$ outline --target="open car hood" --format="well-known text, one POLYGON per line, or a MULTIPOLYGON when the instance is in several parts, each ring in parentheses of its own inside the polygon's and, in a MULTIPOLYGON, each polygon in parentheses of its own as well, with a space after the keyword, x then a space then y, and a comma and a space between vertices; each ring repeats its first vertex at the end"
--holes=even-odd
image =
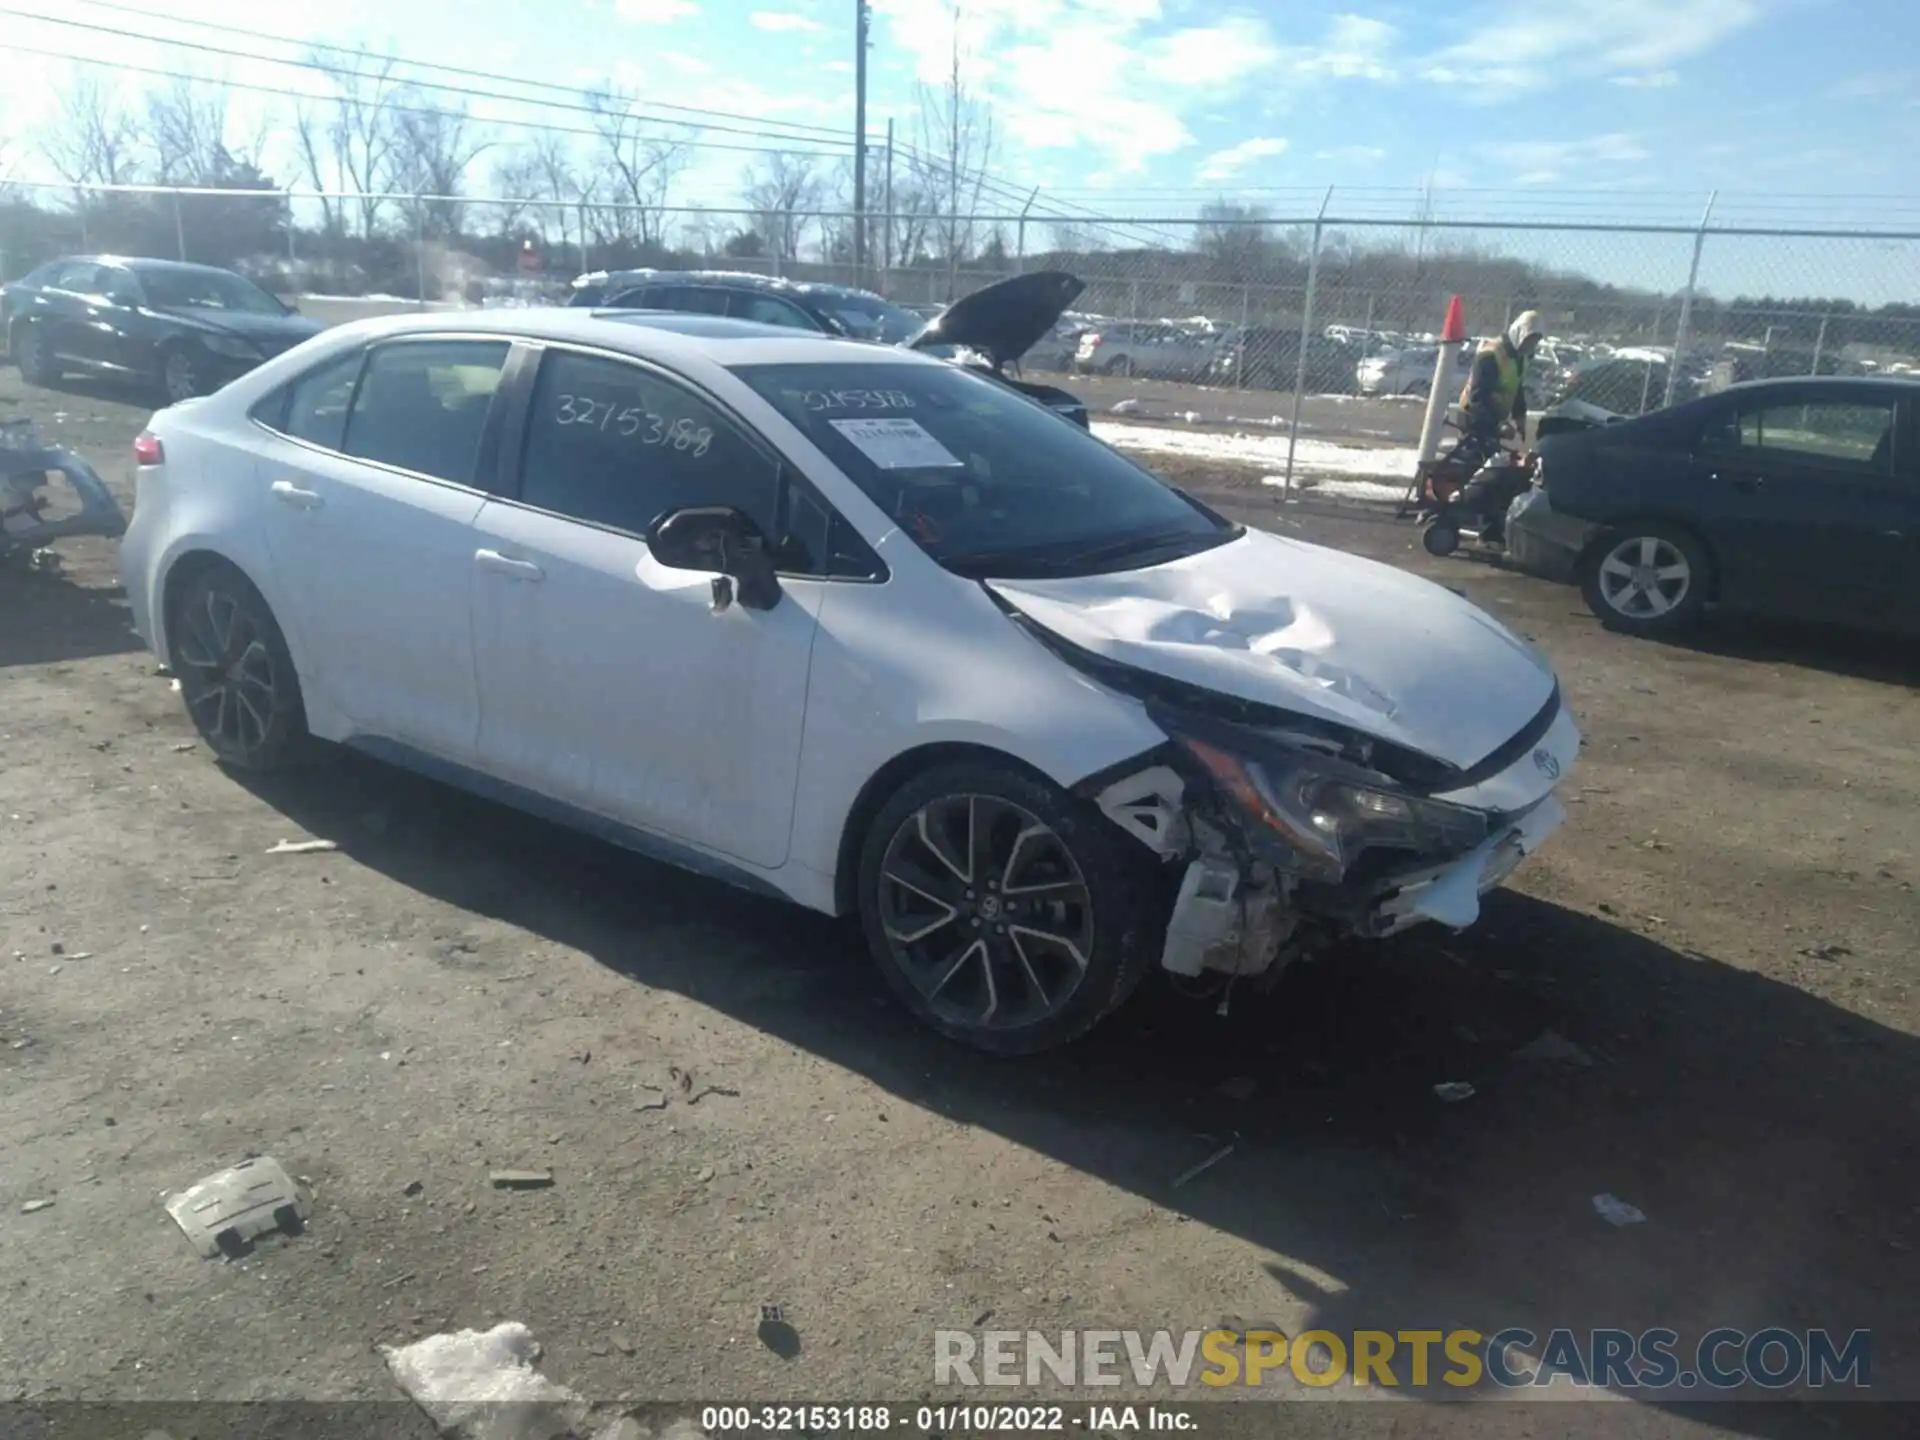
POLYGON ((1554 673, 1537 653, 1493 618, 1447 589, 1378 562, 1253 530, 1210 551, 1146 569, 1066 579, 988 580, 989 588, 1029 620, 1084 651, 1202 688, 1347 727, 1467 770, 1486 758, 1534 720, 1555 690, 1554 673))
POLYGON ((981 352, 997 368, 1016 361, 1040 340, 1086 288, 1074 274, 1058 271, 1042 271, 1012 277, 992 284, 955 302, 906 342, 906 348, 919 349, 943 345, 961 346, 981 352))

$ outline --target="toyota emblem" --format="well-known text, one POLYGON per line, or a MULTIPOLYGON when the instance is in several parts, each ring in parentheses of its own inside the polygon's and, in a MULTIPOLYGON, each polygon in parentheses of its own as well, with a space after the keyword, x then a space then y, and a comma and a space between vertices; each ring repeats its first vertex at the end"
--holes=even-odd
POLYGON ((1533 761, 1542 774, 1550 780, 1557 780, 1561 772, 1561 764, 1547 749, 1541 748, 1533 752, 1533 761))

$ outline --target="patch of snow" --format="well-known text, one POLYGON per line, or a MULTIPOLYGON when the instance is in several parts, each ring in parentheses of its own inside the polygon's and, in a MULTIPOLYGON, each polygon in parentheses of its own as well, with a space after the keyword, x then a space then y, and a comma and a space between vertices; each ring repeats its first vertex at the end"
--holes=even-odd
MULTIPOLYGON (((1267 471, 1285 469, 1289 440, 1277 436, 1200 433, 1162 429, 1147 426, 1095 423, 1092 428, 1097 438, 1122 449, 1256 466, 1267 471)), ((1398 494, 1414 473, 1418 453, 1411 447, 1360 447, 1304 438, 1295 442, 1294 473, 1370 478, 1376 488, 1385 483, 1398 494)))

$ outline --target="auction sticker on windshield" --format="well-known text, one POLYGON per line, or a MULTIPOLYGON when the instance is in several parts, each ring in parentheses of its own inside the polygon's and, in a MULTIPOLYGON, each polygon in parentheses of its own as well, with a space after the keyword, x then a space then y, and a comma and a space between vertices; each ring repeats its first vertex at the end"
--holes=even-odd
POLYGON ((831 419, 830 424, 878 468, 884 470, 960 467, 963 463, 914 420, 905 418, 831 419))

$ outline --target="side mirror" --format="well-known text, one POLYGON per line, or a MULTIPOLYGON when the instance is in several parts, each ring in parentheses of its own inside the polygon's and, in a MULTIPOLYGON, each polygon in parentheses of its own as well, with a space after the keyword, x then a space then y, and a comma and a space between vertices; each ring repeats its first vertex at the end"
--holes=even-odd
POLYGON ((722 609, 736 597, 747 609, 768 610, 778 604, 782 591, 764 538, 746 515, 734 507, 687 507, 670 512, 655 522, 646 539, 654 560, 667 567, 713 573, 731 583, 714 582, 715 609, 722 609))

